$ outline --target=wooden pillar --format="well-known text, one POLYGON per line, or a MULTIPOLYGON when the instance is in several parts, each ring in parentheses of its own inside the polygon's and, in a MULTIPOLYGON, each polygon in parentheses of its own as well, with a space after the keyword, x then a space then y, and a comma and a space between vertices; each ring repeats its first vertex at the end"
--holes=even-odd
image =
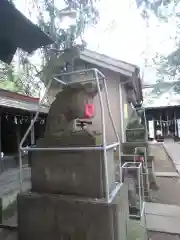
MULTIPOLYGON (((2 146, 1 142, 2 144, 2 140, 1 127, 2 127, 1 120, 2 108, 0 111, 0 175, 3 170, 2 160, 1 156, 2 146)), ((3 196, 0 196, 0 224, 2 224, 3 220, 3 196)))
MULTIPOLYGON (((2 197, 4 196, 0 196, 0 224, 2 224, 3 218, 3 205, 2 202, 3 204, 3 200, 2 197)), ((2 148, 1 143, 1 114, 0 117, 0 175, 2 171, 2 164, 1 151, 2 150, 1 146, 2 148)))
POLYGON ((18 165, 19 161, 19 146, 21 139, 20 128, 20 124, 21 123, 17 122, 16 127, 16 141, 17 145, 16 150, 17 148, 16 152, 17 150, 17 160, 16 164, 18 165))
POLYGON ((1 124, 1 113, 0 115, 0 174, 3 170, 2 159, 1 155, 2 149, 2 145, 1 142, 2 144, 2 140, 1 127, 2 127, 1 124))
POLYGON ((1 195, 0 197, 0 224, 2 224, 3 220, 3 200, 1 195))
MULTIPOLYGON (((35 129, 33 124, 31 131, 31 145, 34 145, 35 143, 35 129)), ((31 123, 33 120, 33 115, 31 115, 31 123)))

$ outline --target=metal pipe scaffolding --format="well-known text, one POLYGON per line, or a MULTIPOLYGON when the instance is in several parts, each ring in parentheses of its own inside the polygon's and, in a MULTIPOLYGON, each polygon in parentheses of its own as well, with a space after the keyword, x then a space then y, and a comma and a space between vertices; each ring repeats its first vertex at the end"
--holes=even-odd
MULTIPOLYGON (((105 179, 105 190, 106 194, 105 199, 109 202, 112 193, 109 192, 108 166, 107 161, 108 161, 107 156, 107 150, 113 148, 118 147, 119 157, 119 168, 120 176, 119 183, 121 183, 122 176, 121 171, 120 145, 120 141, 119 137, 113 118, 109 101, 108 96, 108 91, 106 83, 106 79, 104 75, 97 69, 93 68, 89 69, 80 70, 72 72, 57 74, 51 79, 50 79, 43 97, 42 98, 39 103, 38 111, 36 112, 35 116, 27 130, 20 143, 19 150, 19 163, 20 189, 22 192, 22 178, 23 180, 22 171, 22 151, 26 150, 27 151, 80 151, 103 150, 104 159, 105 179), (24 143, 33 126, 37 119, 40 111, 41 106, 48 92, 53 80, 54 80, 64 85, 70 85, 79 82, 84 82, 82 81, 76 81, 65 83, 67 82, 62 81, 59 77, 79 74, 88 73, 90 72, 94 73, 95 79, 89 79, 88 81, 95 81, 97 85, 98 92, 101 110, 102 126, 102 138, 103 142, 102 146, 83 147, 70 147, 48 148, 39 148, 23 147, 23 143, 24 143), (106 104, 115 135, 117 140, 118 141, 112 144, 108 145, 107 146, 106 137, 106 126, 104 109, 105 107, 103 100, 100 84, 99 79, 99 75, 102 81, 103 78, 104 89, 105 89, 106 104)), ((83 81, 87 82, 87 80, 83 81)))

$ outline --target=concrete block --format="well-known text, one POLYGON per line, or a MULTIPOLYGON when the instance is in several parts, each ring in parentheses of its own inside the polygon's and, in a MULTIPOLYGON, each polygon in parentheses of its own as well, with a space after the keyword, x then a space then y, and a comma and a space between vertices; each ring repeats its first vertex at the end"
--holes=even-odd
MULTIPOLYGON (((31 174, 32 184, 32 191, 42 193, 70 194, 79 196, 100 198, 105 196, 105 179, 104 160, 103 151, 62 151, 64 152, 56 151, 40 151, 32 153, 32 170, 31 174)), ((114 154, 113 149, 107 150, 108 158, 107 162, 108 166, 109 192, 111 192, 114 188, 116 184, 115 176, 116 168, 114 158, 114 154)))
POLYGON ((172 217, 161 216, 148 214, 146 216, 147 229, 151 231, 162 232, 164 232, 174 234, 180 234, 180 230, 179 225, 180 223, 180 219, 179 219, 172 217))
POLYGON ((143 141, 139 142, 126 142, 122 144, 122 150, 124 154, 134 154, 135 148, 138 147, 147 147, 148 145, 149 144, 145 141, 141 142, 143 141))
POLYGON ((101 200, 82 198, 75 198, 71 196, 66 196, 51 194, 23 193, 18 196, 18 212, 19 234, 19 240, 37 240, 41 239, 46 240, 58 240, 62 239, 85 240, 126 240, 128 215, 127 188, 122 184, 119 190, 115 195, 110 203, 101 200))

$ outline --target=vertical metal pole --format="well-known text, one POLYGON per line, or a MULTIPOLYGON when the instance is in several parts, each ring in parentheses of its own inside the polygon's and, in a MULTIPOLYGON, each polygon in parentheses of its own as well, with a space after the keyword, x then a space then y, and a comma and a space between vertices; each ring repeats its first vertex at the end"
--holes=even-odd
POLYGON ((0 224, 2 224, 3 220, 3 200, 1 195, 0 197, 0 224))
POLYGON ((141 189, 141 182, 140 177, 141 171, 140 173, 140 169, 138 166, 137 170, 138 168, 137 174, 138 172, 138 188, 139 192, 138 190, 139 194, 139 201, 140 211, 140 215, 141 217, 142 203, 141 189))
POLYGON ((119 95, 120 107, 120 111, 119 109, 120 113, 120 117, 121 123, 120 122, 121 126, 121 131, 122 143, 126 142, 125 141, 124 125, 124 123, 123 111, 123 107, 122 92, 122 86, 120 82, 119 84, 119 95))
POLYGON ((149 183, 149 177, 148 164, 148 158, 147 149, 145 146, 145 158, 146 172, 146 177, 148 192, 150 188, 149 183))
MULTIPOLYGON (((123 144, 125 142, 125 138, 124 123, 123 107, 122 91, 122 86, 120 82, 119 85, 119 94, 120 110, 119 108, 120 113, 120 117, 121 123, 120 122, 121 128, 121 138, 123 144)), ((122 182, 122 169, 121 154, 121 150, 120 141, 119 143, 118 151, 119 155, 119 160, 118 158, 119 164, 119 168, 120 178, 120 182, 122 182)))
POLYGON ((101 110, 102 126, 102 136, 104 151, 103 149, 104 157, 104 162, 105 178, 105 192, 106 196, 105 197, 108 202, 109 198, 109 187, 108 170, 107 160, 106 145, 106 128, 105 121, 104 110, 104 106, 103 101, 102 94, 99 81, 98 74, 96 70, 94 70, 96 82, 97 83, 97 87, 99 96, 101 110))
POLYGON ((41 104, 44 100, 52 83, 53 77, 49 82, 46 88, 46 90, 42 98, 39 103, 38 109, 33 120, 28 128, 21 141, 19 145, 19 177, 20 187, 20 191, 22 191, 23 178, 22 167, 23 163, 22 165, 22 151, 21 149, 25 140, 30 132, 32 127, 36 121, 40 112, 41 104))
POLYGON ((117 129, 116 130, 116 126, 114 122, 110 106, 109 98, 108 94, 108 90, 106 82, 106 81, 105 77, 103 80, 105 91, 105 93, 107 105, 109 116, 110 117, 113 128, 115 135, 116 135, 117 141, 119 144, 117 147, 118 147, 118 166, 120 179, 119 179, 121 183, 122 181, 122 175, 121 160, 121 151, 120 146, 120 140, 117 129))
POLYGON ((143 113, 144 117, 145 128, 145 132, 146 130, 145 137, 146 139, 144 140, 148 141, 148 128, 147 123, 146 114, 145 107, 143 112, 144 114, 143 113))
POLYGON ((141 164, 140 173, 140 177, 141 191, 141 204, 142 202, 141 208, 141 212, 143 209, 144 195, 144 188, 143 175, 143 171, 142 166, 141 164))

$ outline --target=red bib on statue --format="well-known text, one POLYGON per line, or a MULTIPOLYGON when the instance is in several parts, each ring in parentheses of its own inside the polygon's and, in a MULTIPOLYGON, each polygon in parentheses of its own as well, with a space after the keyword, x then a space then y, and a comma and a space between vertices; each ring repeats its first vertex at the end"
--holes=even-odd
POLYGON ((94 104, 86 104, 85 108, 85 112, 84 117, 87 118, 92 118, 94 115, 94 104))

